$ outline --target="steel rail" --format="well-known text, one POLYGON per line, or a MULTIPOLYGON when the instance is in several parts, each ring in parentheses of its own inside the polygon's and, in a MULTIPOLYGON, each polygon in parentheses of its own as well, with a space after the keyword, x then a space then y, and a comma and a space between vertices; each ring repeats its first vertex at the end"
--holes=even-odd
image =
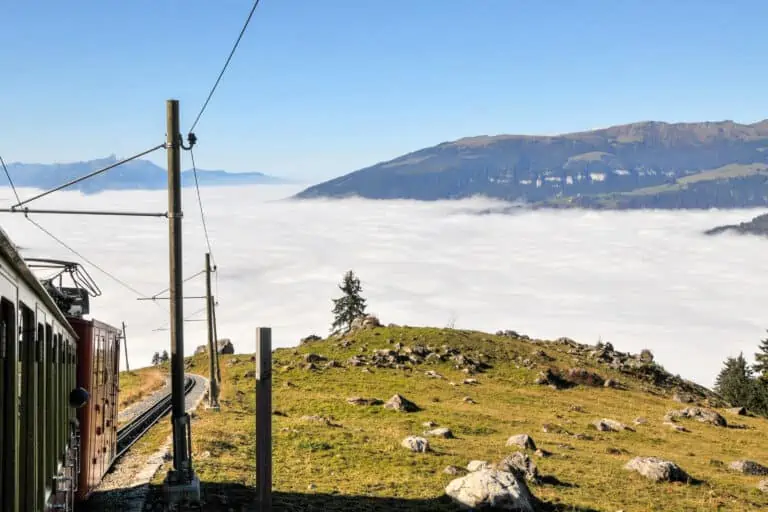
MULTIPOLYGON (((117 437, 117 450, 113 463, 128 451, 133 444, 146 434, 148 430, 152 427, 163 417, 171 411, 171 394, 170 392, 154 404, 129 423, 118 430, 117 437)), ((187 378, 185 385, 185 395, 189 394, 196 384, 196 380, 192 378, 187 378)))

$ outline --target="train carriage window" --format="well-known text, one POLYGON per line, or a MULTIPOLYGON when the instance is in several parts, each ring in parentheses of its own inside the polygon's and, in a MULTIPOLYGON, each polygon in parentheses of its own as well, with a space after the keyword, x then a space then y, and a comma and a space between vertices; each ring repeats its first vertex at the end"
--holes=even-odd
POLYGON ((16 424, 17 420, 15 396, 17 392, 13 389, 16 379, 18 355, 16 351, 16 316, 14 303, 3 297, 0 301, 0 509, 11 509, 18 481, 15 476, 18 472, 18 462, 15 457, 17 437, 16 424))

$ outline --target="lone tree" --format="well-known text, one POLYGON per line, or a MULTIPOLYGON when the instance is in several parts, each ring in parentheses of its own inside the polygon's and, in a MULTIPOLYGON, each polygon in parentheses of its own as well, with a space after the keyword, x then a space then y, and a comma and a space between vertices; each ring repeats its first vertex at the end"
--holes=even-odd
POLYGON ((166 362, 169 360, 169 356, 167 351, 165 350, 164 349, 160 357, 160 362, 166 362))
POLYGON ((160 354, 157 352, 155 352, 152 357, 151 363, 153 364, 151 365, 158 365, 160 362, 160 354))
POLYGON ((741 352, 737 358, 728 357, 723 367, 716 379, 715 388, 723 397, 726 400, 735 406, 741 406, 749 408, 753 406, 754 398, 754 382, 752 372, 741 352))
POLYGON ((334 321, 331 328, 331 332, 338 332, 342 327, 348 332, 353 321, 364 314, 366 306, 366 301, 361 295, 362 290, 360 282, 351 269, 343 276, 343 282, 338 285, 344 295, 337 299, 332 299, 334 305, 332 313, 334 314, 334 321))
POLYGON ((758 351, 755 355, 756 362, 753 368, 758 377, 768 384, 768 338, 761 340, 758 351))

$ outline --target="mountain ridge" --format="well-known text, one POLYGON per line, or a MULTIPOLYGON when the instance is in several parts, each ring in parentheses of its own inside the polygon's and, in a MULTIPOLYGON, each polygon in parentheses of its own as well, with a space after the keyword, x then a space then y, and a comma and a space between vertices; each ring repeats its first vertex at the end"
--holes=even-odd
MULTIPOLYGON (((87 194, 110 190, 153 190, 167 188, 167 171, 149 160, 137 159, 121 165, 104 173, 74 185, 70 188, 87 194)), ((7 164, 8 171, 15 186, 21 187, 50 188, 120 161, 114 154, 107 157, 74 162, 46 164, 14 162, 7 164)), ((222 170, 209 170, 197 169, 197 176, 200 186, 220 186, 240 184, 281 184, 290 183, 288 180, 258 172, 233 173, 222 170)), ((194 170, 183 170, 182 175, 182 186, 194 185, 194 170)))
POLYGON ((749 124, 742 124, 731 121, 673 123, 646 121, 558 135, 483 135, 461 138, 414 151, 307 188, 293 197, 298 198, 359 196, 374 199, 408 199, 425 200, 458 199, 479 195, 552 207, 629 208, 686 208, 762 206, 768 204, 768 124, 768 119, 749 124), (702 180, 692 178, 706 172, 702 180), (712 171, 724 170, 724 176, 712 171))

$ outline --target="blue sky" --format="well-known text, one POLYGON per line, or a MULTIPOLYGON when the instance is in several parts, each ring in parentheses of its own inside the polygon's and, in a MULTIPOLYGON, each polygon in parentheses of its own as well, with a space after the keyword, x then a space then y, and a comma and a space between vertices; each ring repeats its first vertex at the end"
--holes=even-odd
MULTIPOLYGON (((430 145, 470 135, 506 133, 552 134, 649 119, 669 121, 722 120, 752 122, 768 117, 765 22, 768 17, 768 2, 740 0, 560 0, 538 1, 490 0, 262 0, 234 59, 196 131, 199 141, 196 156, 199 167, 235 171, 259 171, 312 181, 329 178, 430 145)), ((250 8, 251 0, 7 1, 0 8, 0 153, 7 161, 58 162, 84 160, 113 154, 127 156, 159 143, 165 135, 164 100, 173 97, 181 101, 183 127, 188 127, 205 98, 250 8)), ((158 152, 152 159, 163 166, 165 156, 158 152)))

